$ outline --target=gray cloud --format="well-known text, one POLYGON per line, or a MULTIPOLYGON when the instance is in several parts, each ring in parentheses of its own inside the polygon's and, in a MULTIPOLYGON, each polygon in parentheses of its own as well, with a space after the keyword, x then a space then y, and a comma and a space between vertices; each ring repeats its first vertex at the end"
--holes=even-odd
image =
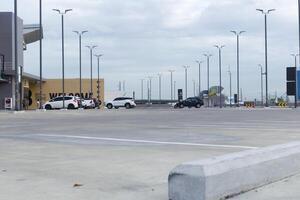
MULTIPOLYGON (((66 53, 67 77, 78 77, 77 38, 71 30, 90 30, 84 38, 84 44, 99 44, 98 52, 105 54, 101 66, 102 75, 106 80, 106 90, 116 89, 119 80, 127 80, 128 92, 135 90, 139 96, 140 79, 150 75, 157 76, 158 72, 164 72, 163 81, 166 98, 169 94, 169 75, 166 71, 172 67, 176 70, 175 77, 178 87, 183 88, 184 78, 182 65, 191 65, 189 76, 189 88, 192 89, 192 79, 197 80, 197 70, 196 59, 204 59, 202 55, 206 51, 214 54, 211 67, 212 75, 211 79, 214 84, 218 83, 217 49, 213 48, 213 44, 225 44, 223 64, 224 85, 228 94, 228 66, 231 66, 232 72, 235 73, 236 61, 235 37, 228 31, 234 29, 247 31, 241 39, 241 83, 246 97, 251 98, 259 98, 259 69, 257 64, 264 63, 264 48, 263 16, 254 9, 259 8, 277 8, 276 12, 272 13, 269 18, 269 40, 270 92, 274 93, 276 90, 281 96, 285 91, 285 67, 294 63, 289 54, 298 50, 297 26, 297 0, 222 0, 138 0, 83 0, 53 0, 44 2, 44 16, 45 38, 44 43, 45 77, 60 77, 60 17, 50 9, 55 8, 71 8, 75 10, 66 16, 66 53)), ((19 1, 19 13, 26 23, 38 22, 38 7, 33 0, 19 1)), ((29 46, 25 56, 26 71, 38 74, 38 43, 29 46)), ((1 4, 1 11, 12 10, 13 1, 7 2, 1 4)), ((84 66, 88 69, 89 64, 88 50, 84 49, 84 66)), ((157 82, 156 78, 153 82, 153 95, 157 96, 157 82)), ((205 87, 206 77, 203 77, 202 84, 205 87)), ((88 70, 83 75, 89 77, 88 70)), ((205 65, 202 74, 206 73, 205 65)))

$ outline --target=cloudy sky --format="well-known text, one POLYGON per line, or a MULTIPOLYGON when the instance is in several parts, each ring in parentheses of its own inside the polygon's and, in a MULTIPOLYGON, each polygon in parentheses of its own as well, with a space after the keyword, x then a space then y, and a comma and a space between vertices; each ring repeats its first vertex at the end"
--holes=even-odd
MULTIPOLYGON (((204 60, 203 54, 208 52, 214 55, 211 62, 211 85, 218 85, 218 50, 212 46, 216 44, 222 44, 226 45, 223 51, 223 83, 226 93, 229 94, 229 80, 227 71, 230 66, 233 76, 234 91, 236 91, 236 40, 230 30, 241 30, 248 31, 241 37, 241 86, 243 90, 243 95, 246 99, 255 98, 260 98, 260 71, 258 64, 264 64, 264 26, 263 15, 254 9, 259 8, 268 9, 273 7, 277 10, 269 16, 269 88, 271 95, 277 92, 279 96, 285 94, 285 67, 293 65, 293 59, 290 54, 298 51, 297 0, 166 0, 63 0, 44 0, 44 7, 44 74, 46 78, 52 78, 61 77, 61 56, 60 19, 58 15, 52 11, 52 8, 73 8, 74 12, 68 13, 65 20, 66 36, 66 77, 78 77, 78 40, 72 30, 90 30, 83 39, 83 45, 98 45, 96 52, 104 54, 101 64, 101 76, 105 78, 107 91, 118 89, 118 82, 125 80, 127 92, 136 91, 137 97, 140 97, 140 79, 144 79, 149 76, 153 76, 153 97, 158 98, 158 73, 163 73, 163 98, 169 97, 170 77, 168 70, 172 69, 177 70, 174 75, 178 88, 184 88, 184 72, 183 65, 189 65, 189 95, 193 95, 193 79, 198 82, 197 67, 195 60, 204 60)), ((38 22, 38 0, 19 0, 19 16, 28 24, 38 22)), ((38 43, 29 45, 25 55, 25 70, 30 73, 39 74, 38 43)), ((89 77, 89 51, 84 48, 83 57, 84 76, 89 77)), ((13 0, 6 0, 0 4, 0 11, 13 11, 13 0)), ((202 86, 206 88, 206 67, 203 66, 202 86)))

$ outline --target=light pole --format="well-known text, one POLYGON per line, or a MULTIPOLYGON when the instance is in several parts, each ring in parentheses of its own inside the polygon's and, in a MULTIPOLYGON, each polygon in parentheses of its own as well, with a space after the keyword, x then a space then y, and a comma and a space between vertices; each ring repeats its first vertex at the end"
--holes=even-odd
POLYGON ((262 107, 264 105, 263 94, 263 74, 264 76, 263 70, 263 66, 260 64, 259 63, 260 71, 261 85, 261 97, 262 107))
POLYGON ((149 92, 149 102, 150 100, 149 104, 151 102, 152 98, 152 78, 154 77, 150 76, 148 77, 149 81, 149 90, 148 88, 149 92))
POLYGON ((64 53, 64 15, 73 10, 71 9, 62 10, 62 11, 58 9, 53 9, 53 11, 59 12, 57 13, 61 15, 62 31, 62 80, 63 78, 62 82, 63 98, 63 109, 65 109, 65 70, 64 53))
POLYGON ((176 81, 174 81, 174 99, 175 101, 176 93, 176 81))
POLYGON ((18 17, 18 4, 17 0, 14 0, 14 49, 15 47, 14 53, 15 59, 14 57, 15 66, 14 64, 15 72, 15 109, 16 111, 20 110, 20 107, 19 107, 21 103, 19 104, 18 100, 19 98, 19 78, 18 67, 19 69, 18 62, 18 23, 17 25, 18 17))
POLYGON ((297 78, 297 56, 298 58, 299 54, 291 54, 291 56, 293 56, 295 61, 295 65, 293 66, 295 66, 296 74, 296 84, 295 99, 295 107, 296 109, 298 105, 297 101, 299 100, 297 99, 298 93, 298 89, 297 84, 298 86, 297 81, 298 83, 297 78))
POLYGON ((245 33, 247 31, 231 31, 232 33, 236 35, 237 41, 237 101, 238 101, 236 106, 238 107, 240 106, 239 102, 240 96, 240 49, 239 51, 240 47, 240 38, 241 34, 245 33))
POLYGON ((144 98, 144 93, 143 95, 144 91, 143 88, 144 90, 144 79, 141 79, 141 100, 145 99, 144 98))
POLYGON ((196 63, 197 62, 199 66, 198 77, 199 84, 198 91, 200 97, 201 91, 201 63, 202 65, 203 61, 198 61, 197 59, 196 63))
POLYGON ((97 58, 97 95, 98 105, 98 109, 100 109, 100 58, 104 55, 100 54, 95 54, 97 55, 93 55, 97 58))
POLYGON ((196 94, 195 91, 196 89, 196 82, 197 81, 193 80, 193 94, 195 98, 196 94))
POLYGON ((260 12, 264 15, 265 23, 265 76, 266 92, 266 107, 270 106, 269 105, 268 94, 268 44, 267 35, 268 37, 267 32, 267 15, 271 13, 269 12, 275 11, 275 9, 270 9, 266 11, 265 11, 262 9, 255 9, 260 12))
MULTIPOLYGON (((82 35, 88 32, 89 31, 72 31, 77 34, 79 38, 79 68, 80 84, 80 91, 79 95, 80 93, 80 98, 82 98, 82 35)), ((80 105, 81 107, 81 104, 80 105)))
POLYGON ((158 73, 159 83, 159 100, 161 101, 162 100, 161 91, 162 84, 161 83, 162 74, 160 73, 158 73))
POLYGON ((210 74, 210 57, 212 57, 212 54, 204 54, 204 55, 207 59, 207 85, 208 95, 207 93, 208 101, 208 107, 210 107, 210 99, 209 95, 210 89, 210 82, 209 78, 210 74))
POLYGON ((86 46, 90 51, 90 77, 91 75, 90 80, 90 98, 94 97, 93 96, 93 58, 92 60, 93 52, 93 48, 94 50, 97 46, 95 45, 93 46, 86 46))
MULTIPOLYGON (((171 77, 171 86, 170 84, 171 92, 171 100, 172 102, 175 98, 175 94, 174 95, 174 99, 173 96, 173 73, 176 71, 174 70, 169 70, 171 77)), ((174 92, 175 93, 175 89, 174 92)))
POLYGON ((220 97, 219 98, 220 108, 222 108, 222 49, 226 46, 222 45, 217 45, 213 46, 216 47, 218 49, 219 53, 219 91, 220 89, 219 93, 220 97))
POLYGON ((230 88, 230 107, 232 107, 232 73, 230 69, 230 66, 228 72, 229 76, 230 88))
POLYGON ((185 99, 187 99, 187 95, 188 97, 187 93, 188 95, 188 85, 187 87, 188 83, 188 68, 190 68, 190 66, 183 66, 183 67, 185 70, 185 99))
POLYGON ((40 85, 38 86, 40 86, 39 90, 40 88, 39 101, 39 105, 40 105, 39 109, 42 109, 42 80, 42 66, 43 62, 42 57, 42 39, 43 35, 42 30, 43 30, 42 25, 42 0, 39 0, 39 26, 40 30, 39 35, 40 39, 39 41, 40 45, 39 46, 40 62, 40 85))

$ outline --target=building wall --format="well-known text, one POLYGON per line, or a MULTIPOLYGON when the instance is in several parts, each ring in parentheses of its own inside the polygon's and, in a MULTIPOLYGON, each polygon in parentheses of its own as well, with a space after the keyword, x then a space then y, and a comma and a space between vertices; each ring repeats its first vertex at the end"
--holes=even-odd
MULTIPOLYGON (((15 98, 15 89, 14 87, 15 79, 13 75, 14 73, 14 68, 15 64, 14 59, 15 58, 14 53, 14 13, 10 12, 0 12, 0 53, 5 56, 5 70, 6 74, 11 74, 3 77, 9 81, 0 83, 0 109, 4 109, 4 101, 5 97, 15 98)), ((18 18, 18 34, 17 32, 18 40, 18 66, 23 66, 23 23, 22 19, 18 18)), ((13 99, 13 108, 15 102, 13 99)))
MULTIPOLYGON (((44 103, 49 100, 57 96, 61 96, 62 94, 62 80, 60 79, 47 79, 43 84, 43 89, 42 102, 44 103)), ((80 91, 79 84, 79 79, 65 79, 65 91, 66 95, 72 95, 79 96, 80 91)), ((30 97, 32 99, 32 103, 29 107, 29 109, 35 109, 39 108, 37 103, 39 98, 39 86, 40 85, 35 82, 30 82, 29 80, 29 89, 31 94, 30 97)), ((82 92, 81 96, 85 98, 88 98, 90 93, 90 79, 82 79, 82 92)), ((104 80, 100 78, 100 100, 103 105, 104 99, 104 80)), ((97 79, 93 79, 93 98, 97 98, 97 79)))

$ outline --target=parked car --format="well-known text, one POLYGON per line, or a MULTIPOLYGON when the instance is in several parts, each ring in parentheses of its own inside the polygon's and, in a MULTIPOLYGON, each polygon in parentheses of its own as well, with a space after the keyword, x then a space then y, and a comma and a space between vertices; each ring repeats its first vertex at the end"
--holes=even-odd
POLYGON ((91 109, 95 108, 95 101, 94 100, 89 98, 90 99, 83 99, 82 103, 82 107, 86 109, 91 109))
POLYGON ((178 102, 174 105, 174 108, 182 108, 186 107, 190 108, 194 107, 199 108, 204 105, 203 100, 202 100, 198 97, 191 97, 189 98, 188 98, 185 100, 178 102))
MULTIPOLYGON (((43 105, 43 108, 47 110, 56 109, 62 109, 63 107, 63 96, 61 96, 54 98, 47 102, 43 105)), ((78 97, 70 96, 65 96, 65 108, 70 109, 78 109, 79 107, 79 102, 77 98, 78 97)))
POLYGON ((107 103, 106 102, 106 106, 109 110, 110 109, 114 108, 117 109, 121 107, 126 107, 124 108, 128 109, 136 107, 136 105, 133 99, 132 98, 124 97, 117 97, 119 98, 115 98, 114 100, 107 103))

